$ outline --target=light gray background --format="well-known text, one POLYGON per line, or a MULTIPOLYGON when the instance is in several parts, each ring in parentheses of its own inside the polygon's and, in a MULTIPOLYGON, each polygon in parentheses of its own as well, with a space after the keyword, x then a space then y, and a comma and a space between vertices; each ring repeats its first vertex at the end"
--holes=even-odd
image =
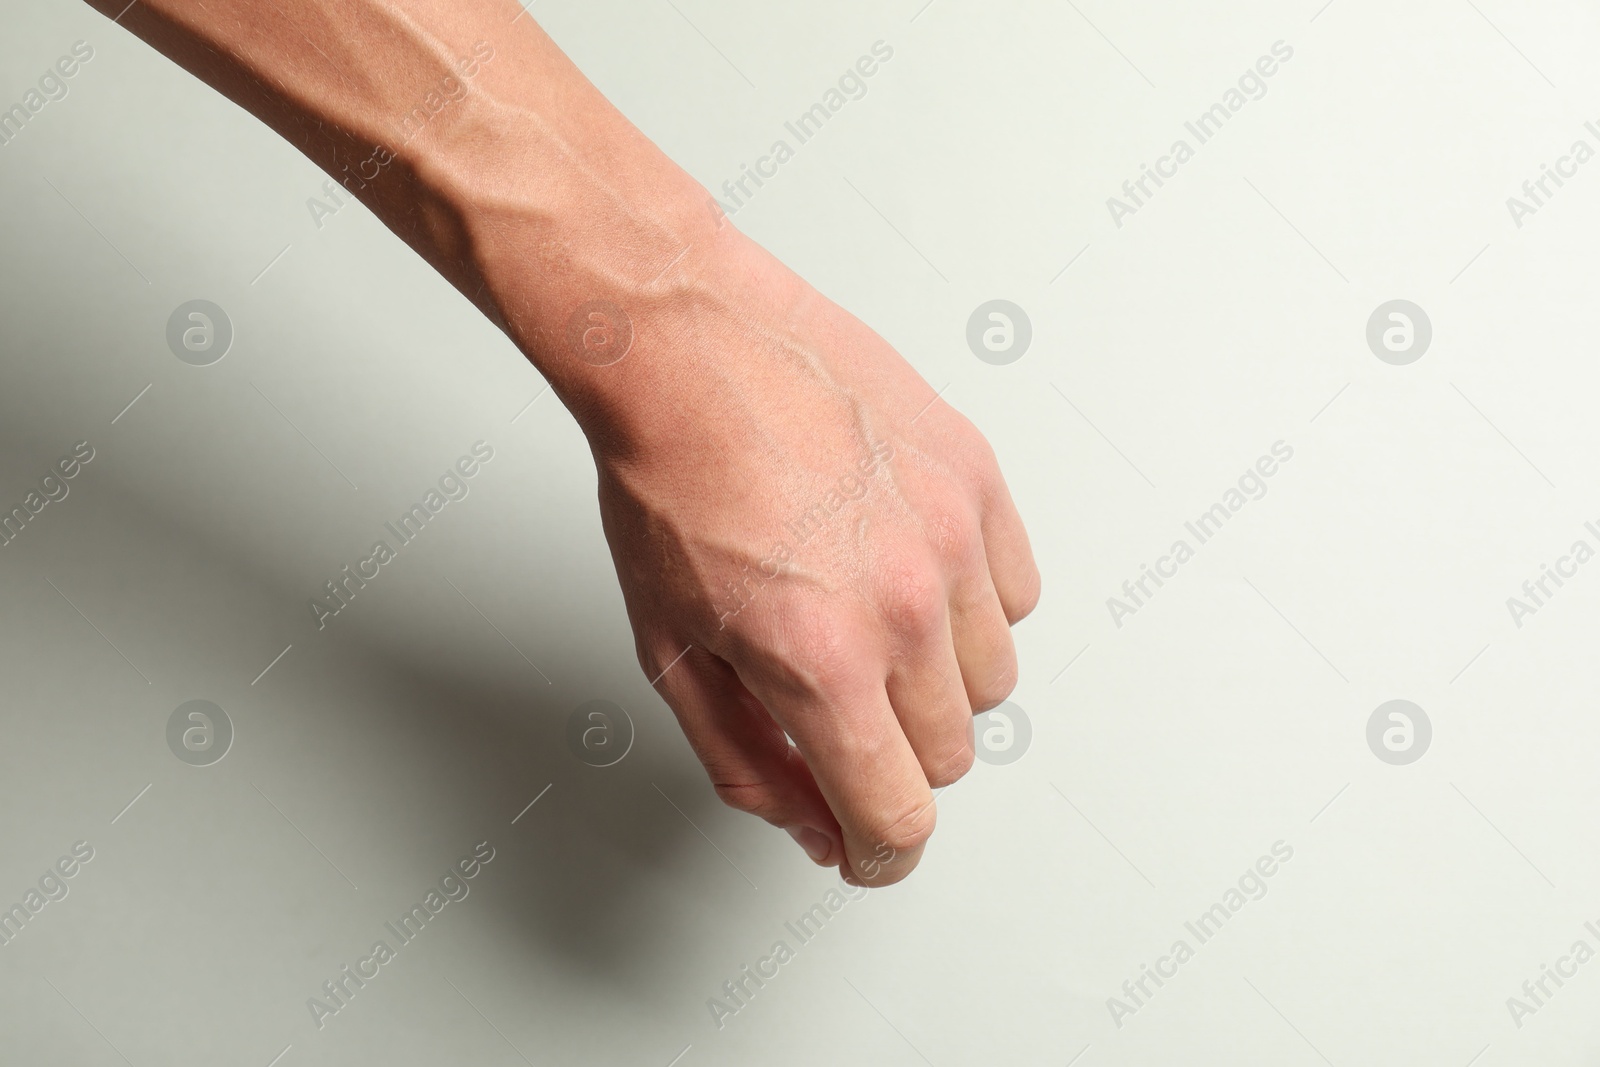
POLYGON ((880 38, 896 56, 735 221, 881 332, 991 438, 1035 541, 1046 598, 1017 633, 1033 746, 1018 763, 979 766, 941 799, 939 832, 915 878, 849 905, 720 1031, 705 1004, 834 884, 777 831, 721 807, 637 663, 594 506, 592 469, 577 428, 507 341, 357 204, 316 227, 306 207, 324 176, 254 121, 85 6, 17 0, 0 15, 0 106, 9 106, 78 38, 97 55, 0 155, 0 500, 10 504, 81 438, 97 457, 0 557, 6 731, 0 746, 0 902, 13 903, 78 839, 97 855, 0 955, 0 1042, 6 1061, 66 1064, 749 1064, 1586 1064, 1599 1054, 1600 961, 1589 965, 1519 1030, 1505 1002, 1600 920, 1595 638, 1600 566, 1587 567, 1519 629, 1505 602, 1600 517, 1594 303, 1600 162, 1589 165, 1519 230, 1505 201, 1600 119, 1599 20, 1591 5, 1477 0, 1176 3, 542 0, 533 13, 617 105, 708 187, 735 176, 880 38), (470 490, 321 633, 306 601, 479 438, 497 450, 470 490), (479 840, 498 850, 470 890, 320 1031, 305 1002, 479 840), (1295 458, 1136 616, 1115 627, 1105 602, 1280 439, 1295 458), (1105 202, 1281 39, 1295 56, 1145 209, 1116 227, 1105 202), (1116 1027, 1107 1003, 1280 839, 1295 857, 1137 1016, 1116 1027), (580 764, 563 744, 566 715, 591 698, 627 707, 639 734, 627 759, 603 771, 580 764), (237 334, 225 360, 192 368, 166 349, 167 316, 193 297, 224 306, 237 334), (238 735, 222 762, 196 769, 167 750, 167 716, 197 697, 226 708, 238 735), (1035 341, 1020 362, 991 367, 965 346, 968 314, 994 297, 1027 309, 1035 341), (1428 311, 1433 348, 1409 367, 1380 363, 1364 341, 1372 309, 1403 297, 1428 311), (1402 697, 1431 716, 1432 750, 1410 767, 1382 763, 1365 743, 1372 709, 1402 697))

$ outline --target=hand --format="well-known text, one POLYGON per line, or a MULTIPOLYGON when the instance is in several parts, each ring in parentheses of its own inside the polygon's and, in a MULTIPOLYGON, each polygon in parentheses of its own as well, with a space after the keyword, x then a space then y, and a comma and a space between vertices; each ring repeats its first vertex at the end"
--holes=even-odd
POLYGON ((1018 667, 1009 627, 1032 611, 1041 584, 1024 529, 986 440, 935 393, 885 341, 732 231, 718 243, 735 251, 699 268, 693 279, 634 305, 634 348, 614 372, 651 365, 678 368, 660 381, 656 422, 620 448, 593 432, 602 517, 633 626, 640 664, 666 699, 724 802, 788 829, 819 865, 839 865, 847 880, 873 886, 896 882, 914 869, 935 823, 934 789, 958 780, 974 761, 972 714, 1000 704, 1014 688, 1018 667))
POLYGON ((1017 667, 1008 627, 1034 608, 1040 583, 1024 531, 985 440, 874 333, 819 295, 712 212, 704 191, 608 103, 513 0, 324 3, 320 0, 92 0, 103 10, 241 103, 300 147, 498 323, 545 376, 588 435, 599 470, 602 515, 646 672, 659 686, 724 800, 791 830, 815 858, 863 884, 889 884, 912 870, 935 823, 932 789, 959 779, 973 761, 972 711, 997 705, 1014 687, 1017 667), (590 359, 571 345, 595 303, 623 310, 635 339, 620 361, 590 359))

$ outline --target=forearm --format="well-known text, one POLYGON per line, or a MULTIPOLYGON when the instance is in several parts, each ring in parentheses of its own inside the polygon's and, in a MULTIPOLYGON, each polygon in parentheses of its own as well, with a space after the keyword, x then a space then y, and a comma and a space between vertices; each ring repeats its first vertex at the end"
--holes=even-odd
MULTIPOLYGON (((139 0, 120 22, 267 123, 331 175, 499 324, 539 368, 591 435, 601 433, 627 447, 631 438, 666 432, 655 408, 692 369, 636 358, 623 369, 593 365, 606 358, 604 324, 592 336, 601 352, 575 352, 568 336, 575 311, 594 301, 615 305, 626 317, 611 328, 643 330, 665 321, 668 309, 705 296, 720 303, 764 257, 713 211, 707 194, 608 103, 513 0, 203 0, 139 0)), ((91 0, 113 16, 127 0, 91 0)))

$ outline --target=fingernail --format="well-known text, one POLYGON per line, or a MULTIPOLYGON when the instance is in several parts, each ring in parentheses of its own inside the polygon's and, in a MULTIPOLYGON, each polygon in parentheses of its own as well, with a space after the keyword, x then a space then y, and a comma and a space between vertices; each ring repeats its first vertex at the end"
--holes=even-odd
POLYGON ((807 827, 788 828, 788 833, 815 863, 822 864, 832 849, 830 838, 820 832, 807 827))

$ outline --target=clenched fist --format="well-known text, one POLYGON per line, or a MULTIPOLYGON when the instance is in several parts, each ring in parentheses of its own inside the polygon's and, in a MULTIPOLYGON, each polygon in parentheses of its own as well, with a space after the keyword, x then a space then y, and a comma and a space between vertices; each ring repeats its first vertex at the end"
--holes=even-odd
POLYGON ((730 230, 680 276, 633 300, 634 343, 627 360, 668 367, 655 415, 638 419, 625 444, 594 434, 602 517, 634 630, 641 665, 668 702, 724 802, 786 828, 818 864, 839 865, 847 879, 876 886, 899 880, 915 866, 936 821, 932 790, 960 779, 974 761, 972 715, 1001 703, 1016 685, 1017 662, 1009 627, 1034 609, 1040 581, 1023 527, 986 440, 877 335, 730 230))

